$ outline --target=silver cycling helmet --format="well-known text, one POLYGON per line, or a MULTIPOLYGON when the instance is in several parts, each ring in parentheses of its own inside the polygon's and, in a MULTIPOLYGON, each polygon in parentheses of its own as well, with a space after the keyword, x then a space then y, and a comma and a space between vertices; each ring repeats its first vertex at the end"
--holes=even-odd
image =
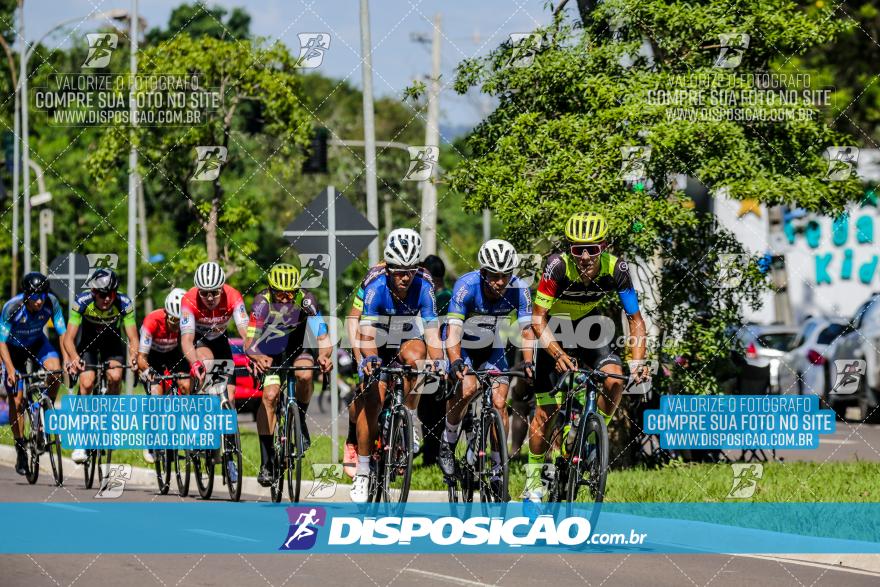
POLYGON ((186 290, 179 288, 173 288, 166 297, 164 304, 166 314, 174 318, 180 319, 181 306, 181 302, 186 292, 186 290))
POLYGON ((492 239, 483 244, 478 253, 478 259, 481 269, 485 269, 492 272, 505 274, 512 273, 518 263, 518 257, 515 249, 512 244, 507 241, 500 239, 492 239))

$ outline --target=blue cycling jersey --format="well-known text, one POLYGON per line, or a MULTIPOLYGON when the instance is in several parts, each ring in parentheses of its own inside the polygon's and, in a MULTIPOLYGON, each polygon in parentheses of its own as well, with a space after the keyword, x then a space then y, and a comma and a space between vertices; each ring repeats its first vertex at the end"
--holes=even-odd
POLYGON ((53 293, 47 293, 41 309, 35 313, 28 311, 23 294, 18 294, 7 302, 0 313, 0 342, 19 347, 28 347, 43 339, 43 329, 51 317, 54 328, 59 336, 65 333, 66 329, 61 303, 53 293))
POLYGON ((420 316, 423 321, 432 322, 437 320, 436 304, 432 284, 427 280, 416 274, 413 279, 405 297, 401 299, 393 293, 388 282, 389 278, 377 278, 366 286, 364 292, 364 307, 362 313, 362 322, 377 322, 380 317, 406 316, 410 317, 420 316))
POLYGON ((531 322, 532 307, 529 289, 518 277, 513 276, 503 295, 497 300, 490 300, 485 294, 481 272, 477 270, 465 274, 458 279, 453 288, 453 292, 448 311, 449 322, 463 321, 472 316, 483 316, 504 317, 516 312, 518 322, 524 326, 531 322))

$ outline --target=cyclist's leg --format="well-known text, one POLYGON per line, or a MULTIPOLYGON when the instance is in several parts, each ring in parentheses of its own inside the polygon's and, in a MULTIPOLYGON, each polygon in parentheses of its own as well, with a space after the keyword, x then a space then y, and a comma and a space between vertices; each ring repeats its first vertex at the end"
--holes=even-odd
MULTIPOLYGON (((310 446, 311 440, 307 420, 307 413, 309 405, 314 389, 314 377, 315 373, 312 371, 295 371, 296 383, 295 390, 305 448, 310 446)), ((313 367, 316 361, 310 351, 304 351, 297 354, 291 353, 295 358, 293 365, 296 367, 313 367)))
POLYGON ((108 329, 102 337, 98 349, 102 361, 108 361, 111 368, 107 369, 106 374, 108 386, 108 393, 116 395, 119 394, 122 386, 123 372, 122 366, 125 364, 125 355, 123 343, 118 331, 108 329))
MULTIPOLYGON (((268 373, 263 380, 263 389, 261 402, 258 408, 257 417, 257 428, 261 452, 261 467, 260 476, 264 484, 268 479, 268 466, 275 459, 274 434, 276 423, 276 410, 280 393, 281 377, 276 373, 268 373), (265 469, 266 474, 262 473, 265 469)), ((275 357, 271 358, 275 365, 275 357)))
MULTIPOLYGON (((404 377, 403 388, 405 396, 404 405, 410 415, 412 425, 413 452, 418 452, 421 447, 421 422, 417 412, 422 390, 427 380, 423 377, 404 377)), ((399 357, 400 362, 415 368, 419 368, 419 361, 423 361, 427 355, 427 348, 423 339, 411 339, 403 342, 400 348, 399 357)))
MULTIPOLYGON (((51 344, 47 337, 44 335, 39 347, 36 357, 44 369, 52 371, 61 369, 61 362, 57 351, 51 344)), ((53 375, 47 380, 49 394, 50 398, 54 404, 62 379, 61 375, 53 375)))
MULTIPOLYGON (((509 421, 506 406, 510 380, 508 376, 500 376, 493 379, 492 401, 494 406, 501 415, 503 426, 505 431, 507 430, 509 421)), ((508 371, 509 367, 504 347, 493 347, 492 352, 488 360, 481 364, 480 369, 485 369, 501 371, 508 371)))
MULTIPOLYGON (((97 349, 99 342, 98 337, 88 342, 81 340, 80 345, 76 349, 84 364, 97 364, 99 357, 97 349)), ((87 368, 78 375, 79 395, 90 395, 94 388, 96 381, 96 373, 94 369, 87 368)))
MULTIPOLYGON (((16 446, 23 446, 23 442, 22 432, 24 429, 24 413, 22 412, 24 399, 23 394, 23 386, 21 382, 18 382, 14 390, 6 386, 6 370, 4 365, 3 372, 3 380, 7 393, 9 404, 9 418, 16 446)), ((24 347, 20 347, 9 344, 7 347, 11 357, 13 365, 17 372, 21 373, 25 371, 27 360, 31 353, 31 349, 24 347)))

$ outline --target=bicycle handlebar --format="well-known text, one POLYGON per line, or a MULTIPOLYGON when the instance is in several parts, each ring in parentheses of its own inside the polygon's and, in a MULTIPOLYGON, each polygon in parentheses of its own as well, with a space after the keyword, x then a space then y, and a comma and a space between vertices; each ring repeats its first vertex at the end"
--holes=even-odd
POLYGON ((156 374, 151 382, 152 383, 162 382, 167 381, 173 381, 185 379, 189 379, 192 377, 186 373, 173 373, 168 375, 162 375, 156 374))
POLYGON ((20 374, 17 375, 17 379, 25 381, 35 379, 41 379, 46 378, 50 376, 63 374, 65 372, 60 369, 58 370, 41 370, 30 373, 20 374))
POLYGON ((587 375, 588 379, 592 379, 597 383, 604 382, 605 379, 609 378, 617 379, 626 382, 630 381, 629 377, 625 375, 620 375, 606 372, 601 370, 585 367, 572 370, 566 370, 560 377, 553 389, 548 392, 551 396, 557 394, 565 382, 577 374, 587 375))

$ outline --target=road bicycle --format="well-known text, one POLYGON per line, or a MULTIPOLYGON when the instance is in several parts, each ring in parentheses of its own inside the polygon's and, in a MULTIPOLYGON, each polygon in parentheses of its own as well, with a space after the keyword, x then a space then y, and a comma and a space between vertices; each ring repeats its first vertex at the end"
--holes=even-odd
MULTIPOLYGON (((48 453, 54 480, 56 486, 61 486, 63 482, 63 474, 61 450, 61 442, 58 435, 48 433, 46 429, 46 412, 54 407, 48 391, 48 379, 63 374, 63 370, 39 370, 19 375, 23 391, 20 411, 25 415, 23 437, 26 443, 26 451, 28 455, 28 469, 25 477, 30 484, 36 484, 39 474, 39 459, 42 454, 48 453)), ((26 369, 30 371, 32 364, 29 360, 26 369)))
POLYGON ((549 501, 588 502, 600 503, 604 500, 609 462, 609 437, 604 418, 597 411, 598 391, 608 377, 626 382, 630 379, 626 376, 613 374, 590 368, 579 368, 562 374, 554 388, 550 393, 554 395, 564 390, 565 398, 556 420, 556 426, 553 436, 568 428, 565 438, 560 439, 565 450, 555 459, 555 473, 550 479, 548 494, 549 501), (578 399, 579 393, 584 392, 585 406, 578 399))
MULTIPOLYGON (((170 479, 172 467, 174 471, 178 493, 181 498, 189 495, 190 478, 192 465, 188 455, 188 451, 177 448, 154 450, 154 462, 157 478, 158 487, 160 495, 167 495, 170 489, 170 479)), ((185 379, 189 379, 191 375, 184 373, 173 373, 164 375, 154 375, 152 379, 143 383, 148 395, 151 386, 168 384, 170 388, 168 395, 177 396, 181 395, 178 381, 185 379)))
MULTIPOLYGON (((281 386, 275 407, 275 426, 273 432, 273 444, 275 452, 275 461, 271 464, 272 480, 270 491, 272 501, 278 503, 282 500, 284 478, 286 473, 288 495, 290 502, 298 502, 300 498, 302 470, 302 461, 305 450, 299 406, 296 399, 295 388, 296 378, 292 374, 298 371, 320 372, 320 366, 279 366, 270 367, 267 371, 285 374, 286 385, 281 386)), ((328 387, 325 380, 324 386, 328 387)))
POLYGON ((431 370, 420 370, 408 365, 404 365, 394 362, 386 367, 379 367, 376 372, 387 375, 388 380, 383 407, 379 415, 379 438, 371 461, 369 487, 369 499, 374 502, 405 503, 408 497, 412 474, 413 446, 413 422, 409 412, 404 405, 403 377, 423 376, 426 383, 440 380, 441 376, 431 370))
MULTIPOLYGON (((231 501, 240 501, 242 486, 242 453, 239 429, 236 421, 236 428, 234 433, 222 435, 220 449, 201 449, 187 451, 188 459, 192 464, 192 469, 200 497, 205 500, 210 499, 213 492, 216 465, 221 464, 221 476, 222 482, 227 488, 231 501)), ((221 410, 235 410, 227 397, 225 384, 221 395, 221 410)))
POLYGON ((464 502, 472 502, 475 490, 479 490, 481 502, 509 502, 509 471, 507 439, 501 415, 494 406, 492 399, 493 381, 499 377, 526 377, 523 372, 489 370, 468 371, 465 376, 473 376, 477 378, 480 391, 469 402, 461 425, 466 439, 466 449, 462 457, 456 459, 454 475, 446 477, 449 502, 459 502, 459 487, 462 500, 464 502), (490 456, 496 452, 499 461, 497 465, 490 456))
MULTIPOLYGON (((98 486, 103 487, 103 479, 109 475, 109 467, 111 463, 112 455, 112 449, 86 449, 87 460, 82 464, 85 477, 85 487, 90 490, 93 486, 96 468, 98 473, 98 486)), ((108 395, 109 383, 107 377, 107 371, 112 368, 128 369, 125 365, 110 366, 110 361, 105 361, 98 364, 83 364, 84 370, 95 370, 97 385, 92 392, 93 395, 108 395)))

